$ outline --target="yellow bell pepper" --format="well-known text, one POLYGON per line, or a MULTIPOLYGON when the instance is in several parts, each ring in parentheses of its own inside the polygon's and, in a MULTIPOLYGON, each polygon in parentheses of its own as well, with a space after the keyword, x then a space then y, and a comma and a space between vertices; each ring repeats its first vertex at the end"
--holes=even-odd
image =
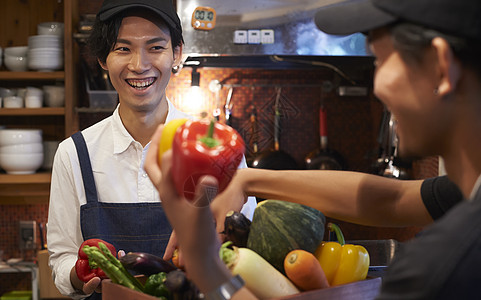
POLYGON ((160 140, 159 145, 159 164, 161 161, 162 156, 167 150, 171 149, 175 133, 178 128, 187 122, 188 119, 184 118, 179 118, 181 119, 174 119, 170 121, 164 126, 160 140))
POLYGON ((325 274, 330 286, 335 286, 365 279, 368 272, 370 261, 369 255, 367 251, 363 246, 350 244, 346 245, 344 237, 338 225, 330 223, 327 226, 330 232, 334 231, 337 237, 338 242, 322 242, 316 250, 315 255, 319 261, 325 274))

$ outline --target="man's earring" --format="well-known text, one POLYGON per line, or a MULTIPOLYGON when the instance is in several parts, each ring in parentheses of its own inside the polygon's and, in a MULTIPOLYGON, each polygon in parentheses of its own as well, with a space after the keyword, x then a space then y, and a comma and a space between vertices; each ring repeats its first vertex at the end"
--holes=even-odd
POLYGON ((173 66, 172 69, 172 73, 177 74, 175 73, 179 72, 180 68, 177 64, 176 66, 173 66))
POLYGON ((437 96, 438 94, 439 96, 439 90, 440 89, 436 88, 433 90, 433 94, 437 96))

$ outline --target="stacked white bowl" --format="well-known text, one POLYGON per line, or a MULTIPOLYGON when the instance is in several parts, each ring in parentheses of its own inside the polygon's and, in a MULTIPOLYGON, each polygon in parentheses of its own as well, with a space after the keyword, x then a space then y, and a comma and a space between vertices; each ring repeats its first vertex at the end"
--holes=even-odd
POLYGON ((65 90, 64 86, 46 85, 47 86, 43 86, 43 89, 45 97, 45 103, 47 107, 63 107, 65 102, 65 90))
POLYGON ((30 108, 39 108, 43 106, 44 95, 44 91, 42 89, 30 86, 29 85, 26 89, 25 97, 24 101, 25 103, 25 107, 30 108))
POLYGON ((42 166, 44 157, 42 130, 38 129, 0 129, 0 168, 4 169, 9 174, 33 174, 42 166))
POLYGON ((11 71, 26 71, 28 68, 28 58, 27 60, 28 52, 28 46, 16 46, 14 47, 6 47, 4 51, 4 64, 7 69, 11 71))
POLYGON ((42 71, 52 71, 62 69, 64 65, 63 44, 63 23, 53 22, 38 23, 37 30, 38 35, 30 36, 28 39, 28 67, 33 70, 42 71))

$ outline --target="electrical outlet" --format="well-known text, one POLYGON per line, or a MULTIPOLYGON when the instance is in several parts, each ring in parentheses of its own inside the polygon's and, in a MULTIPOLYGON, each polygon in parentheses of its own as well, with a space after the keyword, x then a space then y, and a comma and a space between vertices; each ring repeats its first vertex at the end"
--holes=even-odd
POLYGON ((261 37, 261 43, 264 44, 274 44, 274 30, 270 29, 263 29, 260 31, 261 37))
POLYGON ((34 221, 19 221, 19 248, 22 250, 31 249, 35 249, 36 247, 36 222, 34 221))
POLYGON ((235 30, 234 33, 234 43, 237 44, 247 44, 247 38, 248 40, 247 34, 247 30, 235 30))
POLYGON ((248 44, 260 44, 261 40, 260 34, 260 30, 248 30, 248 44))

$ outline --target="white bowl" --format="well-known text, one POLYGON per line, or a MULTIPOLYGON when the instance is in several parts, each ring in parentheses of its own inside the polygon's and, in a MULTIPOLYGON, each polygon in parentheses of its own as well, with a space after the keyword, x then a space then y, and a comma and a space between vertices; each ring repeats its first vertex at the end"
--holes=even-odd
POLYGON ((39 23, 37 26, 37 33, 40 35, 55 35, 63 37, 64 28, 64 24, 59 22, 42 22, 44 23, 39 23))
POLYGON ((10 96, 15 96, 16 94, 16 90, 12 89, 8 89, 6 88, 0 87, 0 97, 2 98, 10 96))
POLYGON ((44 153, 44 148, 43 143, 27 143, 23 144, 16 144, 10 145, 0 146, 0 154, 29 154, 40 153, 44 153))
POLYGON ((29 46, 17 46, 13 47, 6 47, 4 51, 5 56, 26 57, 25 56, 27 55, 28 47, 29 46))
POLYGON ((43 86, 43 87, 45 94, 45 102, 46 106, 51 107, 60 107, 64 106, 65 100, 65 88, 62 86, 43 86))
POLYGON ((60 141, 46 141, 43 143, 44 153, 44 161, 42 167, 43 168, 47 169, 51 169, 53 165, 53 162, 55 154, 59 145, 60 141))
POLYGON ((40 143, 43 141, 42 136, 42 129, 0 129, 0 146, 10 145, 17 144, 40 143))
POLYGON ((0 167, 5 170, 9 174, 33 174, 42 166, 44 154, 42 153, 15 154, 5 153, 0 153, 0 167))
POLYGON ((60 36, 52 35, 37 35, 33 36, 28 37, 28 44, 29 50, 40 48, 52 48, 63 49, 63 41, 61 37, 60 36))
POLYGON ((27 86, 26 88, 26 92, 25 96, 43 96, 44 92, 43 89, 37 88, 38 87, 27 86))
POLYGON ((28 63, 28 67, 33 70, 41 71, 42 72, 47 72, 62 69, 64 65, 62 57, 43 57, 45 58, 39 57, 32 57, 32 59, 29 59, 28 63))
POLYGON ((26 71, 28 68, 28 61, 26 56, 15 56, 5 55, 4 58, 4 64, 8 70, 13 71, 21 72, 22 71, 26 71))
POLYGON ((41 95, 34 95, 32 96, 26 96, 25 101, 25 107, 28 108, 41 108, 43 105, 43 96, 41 95))
POLYGON ((3 99, 3 107, 8 108, 20 108, 24 107, 24 100, 22 97, 16 96, 9 96, 4 98, 3 99))

